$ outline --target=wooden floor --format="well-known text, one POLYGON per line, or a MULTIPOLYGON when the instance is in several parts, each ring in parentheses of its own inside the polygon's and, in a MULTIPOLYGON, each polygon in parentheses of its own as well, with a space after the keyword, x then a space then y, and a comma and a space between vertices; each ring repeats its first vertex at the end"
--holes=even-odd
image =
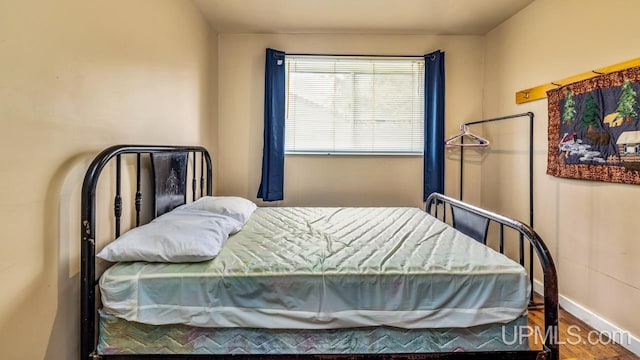
MULTIPOLYGON (((604 337, 602 339, 594 333, 589 339, 588 335, 593 329, 580 320, 565 311, 560 309, 560 359, 593 360, 603 360, 640 359, 640 358, 621 346, 604 337)), ((544 318, 543 309, 541 306, 539 309, 529 310, 529 326, 543 328, 544 318)), ((530 345, 532 349, 540 349, 542 340, 530 339, 530 345)))

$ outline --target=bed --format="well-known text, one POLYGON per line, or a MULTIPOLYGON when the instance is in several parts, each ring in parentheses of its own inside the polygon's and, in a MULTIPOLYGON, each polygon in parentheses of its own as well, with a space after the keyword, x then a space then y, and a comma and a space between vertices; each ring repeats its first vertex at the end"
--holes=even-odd
POLYGON ((115 145, 98 154, 86 174, 82 192, 81 323, 81 359, 121 359, 144 358, 165 359, 236 358, 326 358, 421 359, 425 358, 558 359, 557 318, 557 282, 554 264, 542 240, 531 228, 521 223, 435 193, 428 200, 426 211, 414 208, 256 208, 241 229, 231 234, 215 257, 209 260, 184 263, 126 261, 115 264, 96 277, 96 210, 106 208, 96 204, 97 183, 103 169, 115 158, 114 238, 120 237, 123 212, 122 158, 132 157, 135 173, 131 215, 134 226, 140 225, 145 202, 152 202, 154 222, 206 200, 212 195, 212 167, 208 152, 203 147, 115 145), (545 343, 541 350, 529 350, 527 342, 505 341, 517 338, 526 326, 530 284, 524 267, 486 246, 490 222, 496 223, 502 253, 505 228, 518 232, 521 249, 526 238, 538 254, 544 275, 545 343), (152 184, 150 194, 141 186, 143 154, 150 157, 152 184))

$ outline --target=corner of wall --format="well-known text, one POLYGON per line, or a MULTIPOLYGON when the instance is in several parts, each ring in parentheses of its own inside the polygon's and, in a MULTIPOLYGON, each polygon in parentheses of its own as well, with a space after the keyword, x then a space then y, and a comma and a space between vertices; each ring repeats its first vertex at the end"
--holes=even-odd
POLYGON ((207 143, 212 157, 213 165, 213 191, 215 195, 218 191, 219 177, 218 173, 219 147, 219 141, 218 137, 219 131, 218 123, 219 119, 219 83, 218 79, 219 67, 219 53, 218 49, 219 41, 219 35, 210 25, 210 44, 211 48, 210 52, 211 56, 210 63, 210 113, 209 117, 211 122, 208 131, 206 135, 207 139, 207 143))

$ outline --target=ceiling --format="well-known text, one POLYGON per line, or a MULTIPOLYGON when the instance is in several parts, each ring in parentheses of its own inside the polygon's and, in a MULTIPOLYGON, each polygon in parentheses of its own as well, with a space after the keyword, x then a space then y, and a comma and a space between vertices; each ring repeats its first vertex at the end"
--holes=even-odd
POLYGON ((220 33, 358 33, 391 34, 474 35, 483 35, 534 1, 532 0, 194 0, 195 4, 200 8, 214 30, 220 33))

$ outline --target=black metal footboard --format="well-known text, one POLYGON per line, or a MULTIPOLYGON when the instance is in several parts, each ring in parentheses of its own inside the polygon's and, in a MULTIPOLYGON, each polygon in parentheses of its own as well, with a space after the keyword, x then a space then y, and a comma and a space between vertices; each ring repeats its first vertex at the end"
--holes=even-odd
MULTIPOLYGON (((505 238, 504 234, 505 226, 518 232, 520 264, 524 264, 524 238, 528 241, 536 253, 543 270, 544 298, 544 339, 545 347, 550 350, 551 359, 559 360, 558 318, 558 283, 556 269, 549 250, 538 234, 529 226, 521 222, 437 193, 432 193, 427 200, 426 211, 436 217, 446 222, 448 214, 453 227, 486 245, 489 226, 492 222, 498 225, 499 251, 504 254, 504 246, 505 238)), ((535 266, 531 262, 530 267, 535 266)))

